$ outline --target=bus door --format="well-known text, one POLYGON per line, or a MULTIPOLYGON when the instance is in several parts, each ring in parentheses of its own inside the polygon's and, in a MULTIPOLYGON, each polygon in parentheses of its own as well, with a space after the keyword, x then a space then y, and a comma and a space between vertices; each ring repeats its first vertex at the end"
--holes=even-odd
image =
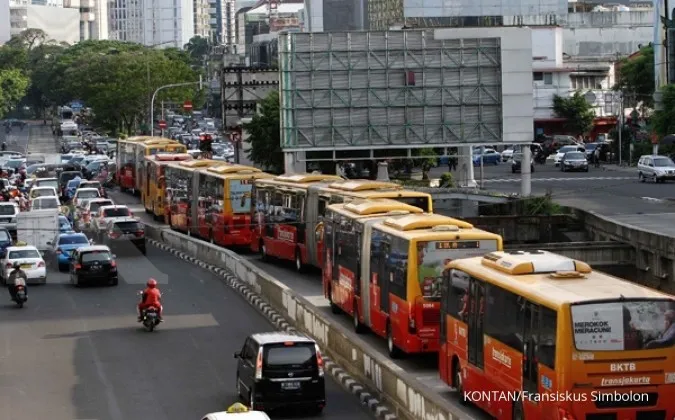
MULTIPOLYGON (((537 355, 538 335, 540 328, 540 309, 538 305, 526 301, 523 310, 523 350, 522 389, 532 395, 538 392, 538 383, 539 379, 537 355)), ((527 411, 527 406, 537 406, 536 399, 525 398, 524 407, 527 411)))
POLYGON ((187 228, 188 232, 197 233, 198 235, 198 224, 199 198, 199 177, 194 171, 190 171, 187 182, 188 186, 187 197, 187 202, 188 206, 187 213, 187 228))
POLYGON ((371 295, 372 291, 370 286, 371 278, 371 247, 372 225, 376 221, 372 221, 363 225, 357 224, 361 229, 359 237, 361 238, 360 248, 360 278, 355 293, 360 299, 360 304, 359 313, 363 318, 363 324, 371 326, 371 295))
MULTIPOLYGON (((145 194, 147 202, 151 204, 154 199, 151 194, 151 175, 153 170, 155 169, 151 166, 153 166, 151 162, 146 162, 145 177, 145 194)), ((146 208, 148 208, 147 206, 146 204, 146 208)), ((149 208, 152 209, 152 207, 149 208)))
POLYGON ((320 196, 317 188, 310 186, 307 191, 304 201, 304 223, 306 238, 305 242, 307 259, 306 263, 316 267, 321 267, 322 256, 323 252, 323 244, 321 243, 322 229, 324 229, 323 222, 323 218, 325 211, 325 203, 321 212, 320 203, 323 198, 324 202, 328 201, 320 196))
POLYGON ((483 340, 484 316, 485 286, 483 282, 471 278, 469 295, 468 316, 468 359, 469 363, 481 369, 484 367, 484 344, 483 340))
POLYGON ((334 269, 335 255, 334 251, 335 247, 334 240, 334 232, 333 217, 338 218, 339 216, 333 213, 329 215, 324 219, 323 234, 324 236, 322 242, 325 246, 324 247, 325 256, 320 258, 326 263, 321 266, 322 272, 324 292, 324 296, 329 300, 331 296, 332 284, 335 274, 334 269))

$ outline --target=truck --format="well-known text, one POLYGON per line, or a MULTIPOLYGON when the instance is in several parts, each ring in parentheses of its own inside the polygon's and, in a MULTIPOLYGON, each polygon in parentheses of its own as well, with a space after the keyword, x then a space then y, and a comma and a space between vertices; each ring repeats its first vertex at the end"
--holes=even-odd
POLYGON ((34 246, 40 251, 47 251, 50 247, 47 242, 51 242, 59 231, 59 209, 41 209, 22 212, 18 213, 16 217, 17 233, 17 241, 21 242, 34 246))

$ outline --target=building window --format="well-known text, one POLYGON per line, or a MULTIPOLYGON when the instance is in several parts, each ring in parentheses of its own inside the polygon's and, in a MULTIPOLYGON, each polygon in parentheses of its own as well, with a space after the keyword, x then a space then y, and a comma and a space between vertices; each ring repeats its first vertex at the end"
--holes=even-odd
POLYGON ((602 83, 606 77, 602 76, 583 76, 573 75, 570 80, 572 89, 577 90, 598 89, 602 89, 602 83))
POLYGON ((552 85, 553 83, 553 74, 551 73, 545 73, 543 74, 544 84, 547 85, 552 85))
POLYGON ((543 82, 544 85, 552 85, 553 83, 553 74, 549 72, 534 72, 533 75, 533 81, 538 82, 543 82))
POLYGON ((533 75, 533 80, 536 81, 543 81, 543 73, 541 72, 534 72, 533 75))

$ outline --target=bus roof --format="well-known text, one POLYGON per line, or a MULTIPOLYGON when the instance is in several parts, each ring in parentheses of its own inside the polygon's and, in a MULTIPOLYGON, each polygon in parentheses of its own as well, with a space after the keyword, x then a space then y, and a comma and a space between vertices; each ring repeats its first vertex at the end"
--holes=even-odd
POLYGON ((370 191, 374 190, 391 189, 399 190, 403 188, 400 184, 389 182, 365 180, 366 179, 358 179, 356 180, 347 180, 343 182, 335 182, 329 185, 330 188, 343 191, 356 192, 370 191))
POLYGON ((156 145, 173 144, 178 143, 173 140, 168 139, 164 139, 150 138, 150 139, 140 142, 143 147, 151 147, 156 145))
POLYGON ((155 137, 145 136, 136 136, 134 137, 130 137, 126 139, 119 139, 118 142, 123 142, 134 143, 143 141, 154 138, 155 137))
POLYGON ((481 279, 487 279, 494 284, 519 295, 523 295, 549 307, 556 309, 567 303, 576 303, 607 299, 632 298, 673 298, 668 295, 657 291, 592 269, 587 263, 546 251, 495 251, 484 256, 456 260, 448 264, 445 268, 455 268, 481 279))
POLYGON ((145 159, 147 160, 159 162, 166 162, 185 161, 193 159, 191 155, 186 153, 157 153, 159 154, 146 156, 145 159))
POLYGON ((328 208, 339 213, 353 217, 364 216, 362 217, 373 216, 401 215, 422 213, 421 209, 398 201, 386 199, 382 199, 366 200, 358 199, 347 203, 335 204, 328 206, 328 208))
POLYGON ((278 176, 273 180, 286 183, 300 184, 320 182, 333 181, 338 181, 343 179, 339 176, 333 175, 329 175, 317 173, 303 173, 299 174, 286 174, 278 176))
POLYGON ((259 173, 263 171, 254 167, 242 165, 226 163, 227 162, 221 162, 222 164, 218 166, 208 167, 206 170, 207 172, 222 175, 234 173, 245 173, 243 172, 252 173, 259 173))
POLYGON ((436 214, 425 214, 423 215, 411 215, 408 217, 385 221, 384 225, 396 230, 406 232, 424 229, 451 230, 450 227, 454 227, 457 229, 472 229, 473 225, 467 222, 458 219, 436 214))
POLYGON ((207 168, 211 166, 222 165, 223 163, 222 161, 218 161, 205 159, 197 159, 195 160, 191 160, 178 162, 176 166, 188 169, 192 169, 207 168))
POLYGON ((441 215, 425 213, 412 214, 394 218, 389 218, 376 224, 377 228, 383 231, 408 240, 472 240, 498 240, 501 244, 502 236, 475 228, 471 224, 464 221, 441 215))

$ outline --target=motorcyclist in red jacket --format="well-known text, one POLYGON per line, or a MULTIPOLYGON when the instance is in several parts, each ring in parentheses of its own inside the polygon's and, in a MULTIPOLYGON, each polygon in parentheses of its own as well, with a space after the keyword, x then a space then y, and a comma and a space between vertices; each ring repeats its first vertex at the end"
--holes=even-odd
POLYGON ((138 305, 138 322, 142 322, 143 311, 150 308, 156 308, 158 311, 158 317, 161 323, 162 319, 162 315, 161 292, 157 287, 157 283, 155 279, 150 278, 147 283, 147 288, 143 292, 141 300, 138 305))

